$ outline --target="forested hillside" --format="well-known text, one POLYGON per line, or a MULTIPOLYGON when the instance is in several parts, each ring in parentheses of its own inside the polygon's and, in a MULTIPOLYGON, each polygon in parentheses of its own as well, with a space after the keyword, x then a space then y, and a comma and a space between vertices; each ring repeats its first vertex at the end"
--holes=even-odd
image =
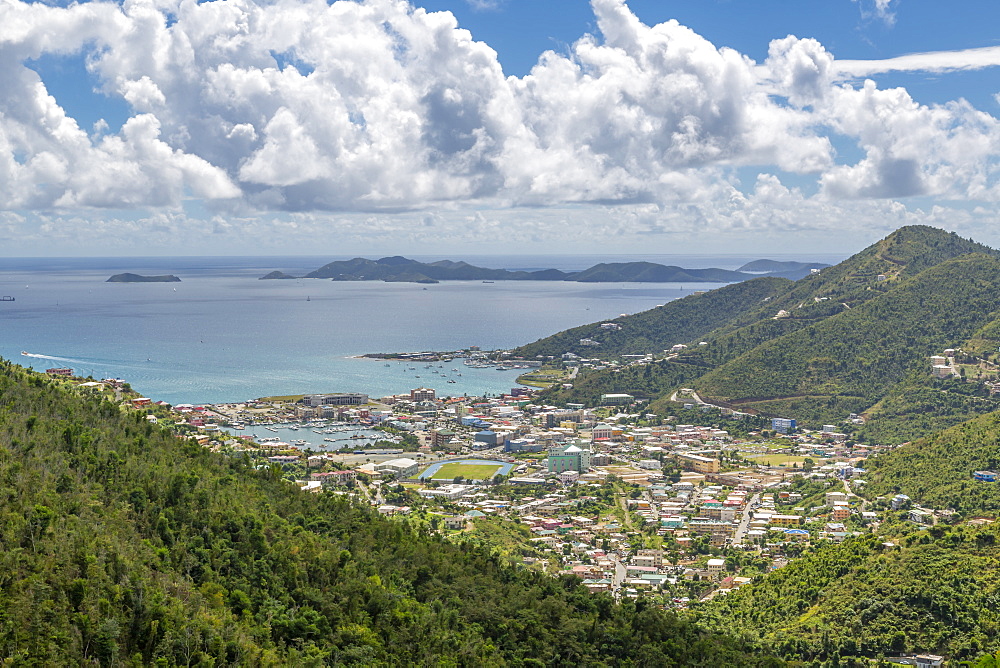
POLYGON ((896 443, 998 408, 1000 404, 972 386, 934 384, 928 357, 950 347, 967 347, 970 352, 983 354, 999 345, 1000 263, 997 251, 950 233, 919 225, 901 229, 845 261, 792 283, 771 278, 766 286, 755 281, 727 287, 614 321, 621 329, 601 329, 598 323, 566 331, 514 351, 524 356, 559 355, 568 351, 582 356, 616 359, 623 353, 663 355, 663 350, 679 342, 689 346, 679 354, 637 370, 588 371, 578 376, 571 390, 552 390, 547 397, 555 401, 591 401, 604 392, 621 392, 653 400, 655 410, 670 411, 669 396, 682 384, 697 389, 704 400, 769 415, 792 417, 812 426, 843 421, 851 413, 864 413, 869 419, 861 432, 867 437, 896 443), (599 341, 600 346, 579 346, 581 337, 599 341))
POLYGON ((915 370, 923 369, 930 376, 929 356, 965 341, 985 323, 994 320, 1000 305, 1000 260, 979 253, 946 261, 896 284, 894 288, 864 302, 794 332, 762 343, 743 355, 707 373, 694 384, 706 396, 737 402, 769 412, 787 412, 786 403, 808 397, 809 402, 798 402, 795 415, 812 422, 842 419, 850 412, 860 413, 880 400, 894 386, 915 370))
POLYGON ((1000 511, 1000 485, 975 481, 971 474, 977 470, 1000 470, 1000 413, 991 413, 903 446, 868 461, 869 475, 865 495, 872 498, 879 495, 906 494, 919 503, 924 503, 936 508, 954 508, 969 517, 979 513, 995 517, 1000 511))
POLYGON ((534 357, 559 356, 566 352, 573 352, 581 356, 608 358, 624 354, 659 353, 675 344, 693 341, 724 325, 748 311, 757 309, 793 284, 789 279, 762 277, 679 299, 648 311, 612 320, 620 329, 602 329, 599 322, 570 329, 513 350, 513 356, 534 357), (580 339, 589 339, 600 342, 598 347, 579 344, 580 339))
POLYGON ((751 646, 642 604, 616 605, 609 597, 587 594, 574 579, 554 579, 511 567, 504 559, 473 547, 448 543, 328 494, 305 494, 271 469, 257 470, 239 455, 225 456, 173 437, 145 420, 145 416, 4 362, 0 364, 0 628, 0 655, 12 665, 351 665, 367 666, 692 665, 778 665, 751 646))
POLYGON ((928 530, 908 529, 898 524, 882 535, 869 535, 825 546, 754 583, 703 607, 703 621, 762 641, 784 657, 798 659, 809 665, 850 665, 843 660, 853 657, 897 656, 906 653, 930 653, 947 655, 951 661, 975 659, 984 652, 995 653, 1000 646, 996 633, 1000 620, 1000 585, 994 576, 1000 564, 1000 528, 996 523, 985 526, 933 527, 928 530))

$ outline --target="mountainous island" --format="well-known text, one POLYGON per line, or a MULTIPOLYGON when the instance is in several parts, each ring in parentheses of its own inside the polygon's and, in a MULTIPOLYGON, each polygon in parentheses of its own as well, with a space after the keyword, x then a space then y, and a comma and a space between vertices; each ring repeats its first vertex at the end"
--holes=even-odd
MULTIPOLYGON (((425 263, 399 256, 392 256, 374 260, 355 258, 351 260, 331 262, 316 270, 305 274, 302 278, 318 278, 342 281, 359 281, 380 280, 390 282, 436 283, 443 280, 512 280, 602 282, 701 282, 732 283, 764 275, 778 276, 794 280, 826 266, 818 263, 782 262, 767 260, 754 261, 735 271, 714 268, 690 269, 647 262, 601 263, 580 272, 566 272, 554 269, 530 271, 515 271, 477 267, 467 263, 447 260, 425 263)), ((273 271, 260 280, 287 279, 295 277, 280 271, 273 271)))
POLYGON ((172 275, 145 276, 132 273, 122 273, 111 276, 106 282, 121 283, 165 282, 182 282, 179 277, 172 275))

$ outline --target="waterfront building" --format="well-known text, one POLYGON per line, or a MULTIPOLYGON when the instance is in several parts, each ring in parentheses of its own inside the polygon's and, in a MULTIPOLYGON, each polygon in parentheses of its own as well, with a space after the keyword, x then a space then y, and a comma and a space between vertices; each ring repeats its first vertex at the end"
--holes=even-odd
POLYGON ((410 392, 410 401, 415 403, 423 401, 434 401, 436 398, 436 390, 429 388, 422 387, 420 388, 412 389, 410 392))
POLYGON ((360 405, 367 404, 369 399, 368 394, 358 393, 339 393, 335 394, 324 394, 306 395, 299 401, 307 406, 316 407, 327 405, 360 405))

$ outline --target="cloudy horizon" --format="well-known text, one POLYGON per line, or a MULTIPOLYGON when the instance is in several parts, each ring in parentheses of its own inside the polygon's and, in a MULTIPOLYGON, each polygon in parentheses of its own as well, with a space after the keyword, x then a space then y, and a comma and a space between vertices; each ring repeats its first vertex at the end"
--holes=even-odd
MULTIPOLYGON (((134 254, 142 250, 184 254, 244 254, 255 249, 304 253, 443 252, 608 253, 856 250, 903 224, 929 224, 995 245, 1000 135, 996 109, 979 108, 961 94, 942 101, 920 102, 904 86, 882 86, 871 77, 894 72, 956 77, 1000 66, 1000 47, 987 45, 839 60, 819 39, 806 35, 769 39, 762 59, 716 44, 676 20, 644 23, 623 0, 592 0, 593 27, 560 48, 543 51, 524 75, 507 75, 496 50, 465 29, 451 11, 430 11, 401 0, 336 1, 254 0, 85 2, 63 6, 0 0, 0 79, 0 240, 11 254, 134 254), (70 104, 53 66, 76 62, 85 74, 89 106, 70 104)), ((844 0, 842 9, 896 31, 908 4, 881 0, 867 5, 844 0)), ((478 11, 505 11, 503 3, 479 3, 478 11)))

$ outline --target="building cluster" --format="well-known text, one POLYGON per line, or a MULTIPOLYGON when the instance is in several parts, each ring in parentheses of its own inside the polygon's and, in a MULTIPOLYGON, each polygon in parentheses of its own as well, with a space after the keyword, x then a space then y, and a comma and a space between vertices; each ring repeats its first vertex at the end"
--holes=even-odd
MULTIPOLYGON (((773 419, 771 440, 746 442, 717 427, 681 423, 661 424, 658 416, 637 411, 635 397, 620 393, 603 395, 595 409, 576 404, 553 406, 540 403, 532 390, 518 387, 499 397, 439 397, 432 388, 421 387, 375 401, 360 393, 311 394, 283 401, 263 400, 223 405, 169 405, 129 394, 120 401, 146 412, 150 422, 161 420, 209 447, 224 444, 258 452, 263 465, 279 466, 307 491, 353 494, 388 514, 408 513, 411 505, 426 506, 443 532, 475 532, 478 518, 495 518, 527 528, 523 559, 548 571, 578 574, 588 589, 630 596, 676 591, 687 582, 705 582, 716 596, 749 582, 718 556, 733 548, 771 553, 777 566, 795 548, 820 540, 841 541, 882 519, 851 491, 863 485, 864 460, 883 449, 852 443, 831 424, 811 433, 798 428, 794 420, 773 419), (365 446, 348 452, 311 452, 273 437, 251 438, 226 431, 280 424, 317 429, 332 422, 369 429, 384 428, 384 440, 406 441, 406 448, 365 446), (460 465, 472 458, 508 465, 499 479, 431 480, 421 475, 434 460, 460 465), (826 460, 806 467, 752 465, 748 456, 777 454, 796 460, 826 460), (799 491, 802 482, 819 483, 820 492, 799 491)), ((916 507, 902 494, 885 500, 885 505, 923 527, 936 523, 941 512, 916 507)), ((81 389, 122 392, 124 381, 79 382, 81 389)), ((973 471, 975 481, 996 482, 996 472, 973 471)))

